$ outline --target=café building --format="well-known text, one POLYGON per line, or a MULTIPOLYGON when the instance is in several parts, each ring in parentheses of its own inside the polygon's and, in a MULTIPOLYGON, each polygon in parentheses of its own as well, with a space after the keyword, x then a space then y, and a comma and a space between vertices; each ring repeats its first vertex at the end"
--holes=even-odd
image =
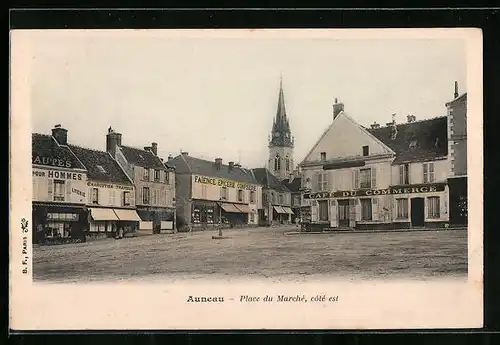
POLYGON ((88 214, 86 207, 88 198, 87 185, 87 170, 80 160, 72 153, 67 144, 67 130, 58 125, 52 129, 52 135, 32 133, 32 208, 33 242, 40 243, 47 241, 67 241, 76 240, 81 241, 85 240, 85 231, 87 226, 88 214))
POLYGON ((254 178, 251 171, 231 162, 223 164, 221 158, 216 158, 214 162, 189 156, 186 151, 173 158, 169 159, 167 163, 175 167, 176 181, 176 194, 177 216, 179 228, 197 230, 211 229, 215 228, 257 226, 259 222, 259 215, 258 211, 262 206, 262 187, 254 178))
POLYGON ((415 117, 410 115, 405 123, 397 124, 394 115, 392 120, 383 127, 375 123, 368 129, 360 125, 344 111, 342 103, 335 103, 333 121, 307 155, 301 164, 303 187, 306 191, 303 196, 303 204, 308 210, 305 221, 310 229, 390 229, 436 227, 444 227, 448 222, 448 189, 447 180, 449 169, 447 134, 447 117, 440 117, 416 122, 415 117))
POLYGON ((133 183, 109 153, 105 152, 81 147, 73 145, 69 145, 70 149, 84 166, 87 168, 87 207, 89 211, 88 224, 88 236, 95 238, 104 237, 111 237, 133 235, 137 233, 141 219, 138 215, 135 209, 135 189, 133 183))

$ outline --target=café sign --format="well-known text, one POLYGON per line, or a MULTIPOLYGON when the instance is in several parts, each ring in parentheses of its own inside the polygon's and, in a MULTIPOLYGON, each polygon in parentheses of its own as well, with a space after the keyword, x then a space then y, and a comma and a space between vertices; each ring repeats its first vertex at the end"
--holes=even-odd
POLYGON ((214 178, 206 177, 195 175, 194 178, 194 182, 197 183, 205 184, 209 184, 221 187, 233 188, 242 189, 253 191, 257 190, 256 189, 256 185, 249 184, 245 183, 222 179, 218 178, 214 178))
POLYGON ((321 199, 340 198, 357 197, 372 196, 387 195, 408 194, 425 193, 436 192, 440 192, 445 190, 445 184, 424 184, 420 185, 396 186, 384 189, 369 189, 345 191, 326 192, 308 193, 304 194, 304 199, 321 199))

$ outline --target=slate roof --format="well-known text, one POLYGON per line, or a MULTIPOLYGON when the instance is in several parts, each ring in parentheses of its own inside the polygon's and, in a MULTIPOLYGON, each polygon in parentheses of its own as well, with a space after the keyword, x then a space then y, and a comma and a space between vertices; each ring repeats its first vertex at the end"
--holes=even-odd
POLYGON ((155 155, 150 151, 148 151, 127 146, 120 146, 121 150, 128 162, 134 165, 146 168, 154 169, 165 170, 166 168, 164 164, 159 157, 155 155))
POLYGON ((381 127, 377 129, 366 129, 372 134, 396 152, 396 157, 392 164, 400 164, 406 162, 415 162, 431 160, 440 157, 447 156, 448 152, 447 117, 445 116, 415 122, 398 124, 396 137, 393 141, 391 137, 392 130, 392 126, 381 127), (414 148, 409 148, 412 141, 416 144, 414 148))
POLYGON ((71 150, 87 168, 87 175, 88 179, 106 182, 110 182, 126 184, 132 184, 124 172, 113 158, 106 152, 84 148, 73 145, 68 145, 71 150), (99 165, 105 170, 101 172, 99 165))
POLYGON ((266 168, 253 168, 252 171, 255 178, 258 181, 264 186, 271 189, 281 192, 292 192, 277 178, 266 168))
POLYGON ((36 156, 45 157, 52 157, 63 160, 71 162, 73 168, 85 170, 85 168, 82 164, 66 145, 60 146, 52 136, 36 133, 32 133, 32 162, 36 156))
POLYGON ((260 184, 254 177, 250 170, 242 167, 234 167, 230 170, 228 165, 222 164, 219 170, 217 168, 214 161, 210 161, 181 154, 168 161, 168 164, 174 166, 177 173, 189 173, 202 175, 210 177, 216 177, 240 182, 244 182, 254 184, 260 184))
POLYGON ((448 106, 452 105, 460 101, 467 101, 467 93, 463 93, 454 99, 446 103, 445 105, 448 106))
POLYGON ((298 192, 300 192, 301 186, 301 178, 299 177, 294 177, 294 178, 290 183, 290 180, 288 179, 282 181, 282 182, 285 186, 287 188, 293 193, 298 192))

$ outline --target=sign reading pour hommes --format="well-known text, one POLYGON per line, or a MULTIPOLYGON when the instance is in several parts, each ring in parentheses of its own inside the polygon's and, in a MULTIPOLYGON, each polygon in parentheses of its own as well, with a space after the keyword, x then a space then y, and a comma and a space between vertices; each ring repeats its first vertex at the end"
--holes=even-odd
POLYGON ((207 184, 215 185, 215 186, 231 188, 244 189, 254 191, 256 190, 256 186, 251 184, 244 183, 228 180, 216 178, 212 178, 194 175, 194 182, 196 183, 207 184))
POLYGON ((401 186, 386 188, 388 189, 372 189, 360 190, 344 191, 326 192, 308 193, 304 194, 304 199, 317 199, 340 198, 366 196, 391 195, 404 194, 426 193, 435 192, 440 192, 445 190, 445 184, 424 184, 422 185, 401 186))

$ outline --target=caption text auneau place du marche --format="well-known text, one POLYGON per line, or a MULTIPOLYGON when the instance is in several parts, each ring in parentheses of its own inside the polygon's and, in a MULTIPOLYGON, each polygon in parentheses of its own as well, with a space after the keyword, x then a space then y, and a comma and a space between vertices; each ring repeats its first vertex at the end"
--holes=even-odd
POLYGON ((202 303, 220 303, 228 301, 236 301, 242 303, 276 302, 279 303, 302 302, 302 303, 313 302, 338 302, 339 298, 337 295, 318 294, 313 296, 299 295, 278 295, 280 294, 272 296, 268 295, 261 296, 257 296, 241 295, 237 298, 212 297, 188 296, 187 302, 202 303))

